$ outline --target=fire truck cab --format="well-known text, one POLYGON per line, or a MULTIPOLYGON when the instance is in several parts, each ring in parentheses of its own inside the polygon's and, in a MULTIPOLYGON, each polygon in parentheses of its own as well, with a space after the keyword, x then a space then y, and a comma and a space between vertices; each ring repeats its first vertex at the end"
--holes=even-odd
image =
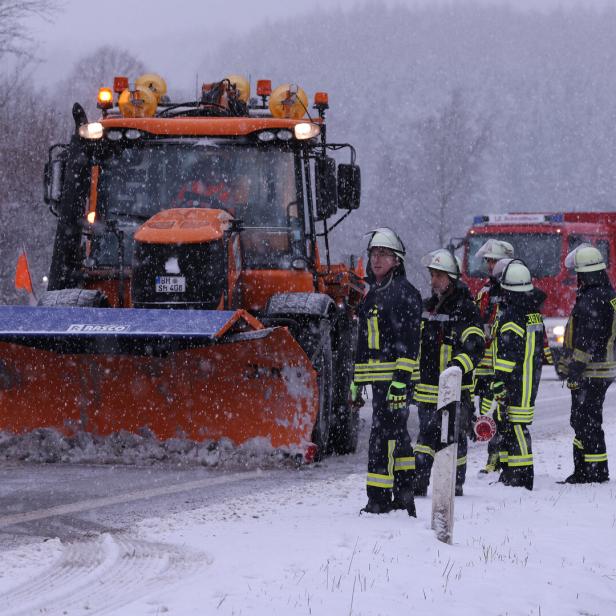
POLYGON ((504 240, 513 245, 516 257, 524 260, 531 272, 535 286, 548 294, 542 309, 550 346, 557 355, 562 346, 565 325, 574 303, 577 289, 577 281, 575 273, 567 270, 564 265, 566 254, 584 241, 596 246, 604 256, 611 282, 616 283, 616 212, 565 212, 561 213, 525 213, 493 214, 476 216, 464 240, 463 278, 474 295, 480 289, 487 277, 484 261, 476 256, 479 249, 488 238, 504 240))

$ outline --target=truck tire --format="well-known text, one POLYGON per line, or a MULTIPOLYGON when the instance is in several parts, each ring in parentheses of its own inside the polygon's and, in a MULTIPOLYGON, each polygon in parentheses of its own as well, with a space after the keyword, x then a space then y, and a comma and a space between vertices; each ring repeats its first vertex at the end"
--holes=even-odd
POLYGON ((319 326, 319 339, 314 346, 320 345, 313 359, 313 364, 316 371, 319 394, 319 411, 313 428, 311 440, 318 447, 315 461, 321 461, 329 451, 329 440, 332 416, 333 394, 333 368, 331 338, 329 322, 324 320, 319 326))
POLYGON ((103 293, 97 290, 91 290, 76 288, 65 289, 46 291, 41 297, 38 302, 38 306, 51 307, 108 307, 109 305, 107 298, 103 293))

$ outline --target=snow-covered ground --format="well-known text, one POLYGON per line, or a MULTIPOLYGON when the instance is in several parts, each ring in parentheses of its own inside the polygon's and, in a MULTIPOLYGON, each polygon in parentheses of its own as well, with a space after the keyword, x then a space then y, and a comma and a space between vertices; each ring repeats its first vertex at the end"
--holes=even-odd
MULTIPOLYGON (((439 543, 430 529, 431 498, 417 499, 418 519, 411 519, 402 511, 380 516, 357 515, 365 500, 365 443, 356 458, 326 461, 323 466, 335 472, 297 472, 298 481, 266 482, 264 490, 238 491, 213 505, 144 519, 120 533, 98 533, 80 541, 62 543, 59 539, 30 543, 3 553, 0 571, 0 614, 125 614, 137 616, 159 614, 195 615, 340 614, 374 616, 380 614, 446 615, 609 616, 616 614, 616 483, 576 486, 555 484, 571 472, 571 431, 566 427, 567 393, 552 383, 544 387, 560 410, 560 420, 535 428, 534 441, 536 479, 534 492, 494 484, 496 476, 479 476, 478 471, 485 461, 485 446, 471 445, 465 496, 456 500, 454 545, 439 543)), ((605 424, 609 453, 616 453, 616 415, 612 401, 605 408, 605 424)))

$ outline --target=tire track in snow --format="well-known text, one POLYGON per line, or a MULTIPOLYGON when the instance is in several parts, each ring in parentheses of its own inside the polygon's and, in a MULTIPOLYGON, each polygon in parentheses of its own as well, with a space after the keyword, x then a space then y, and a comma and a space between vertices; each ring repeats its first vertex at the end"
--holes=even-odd
POLYGON ((208 562, 203 556, 173 545, 149 542, 129 537, 104 534, 90 540, 66 544, 61 558, 37 576, 0 596, 3 616, 24 616, 34 614, 110 614, 155 590, 163 583, 166 589, 208 562))

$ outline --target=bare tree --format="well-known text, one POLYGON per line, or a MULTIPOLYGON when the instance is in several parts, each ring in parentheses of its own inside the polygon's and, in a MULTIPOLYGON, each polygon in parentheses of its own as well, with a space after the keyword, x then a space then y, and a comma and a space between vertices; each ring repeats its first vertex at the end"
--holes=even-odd
POLYGON ((111 87, 115 76, 127 76, 131 82, 146 71, 144 64, 134 55, 125 49, 109 46, 102 46, 77 61, 61 89, 63 93, 61 102, 68 107, 74 102, 80 102, 84 107, 88 115, 96 112, 96 97, 99 88, 104 86, 111 87))
POLYGON ((27 67, 34 59, 35 43, 25 22, 29 17, 36 16, 49 21, 57 9, 57 2, 53 0, 0 0, 0 62, 3 67, 0 71, 0 107, 5 105, 8 97, 23 77, 27 67))
POLYGON ((421 154, 416 175, 421 179, 418 186, 423 201, 431 206, 426 208, 426 215, 436 233, 438 246, 444 246, 452 234, 457 232, 456 224, 461 220, 456 211, 467 211, 466 205, 470 202, 477 189, 481 168, 482 156, 488 143, 490 120, 478 121, 470 116, 461 90, 457 89, 452 93, 450 102, 436 114, 418 122, 415 127, 416 144, 421 154))
POLYGON ((17 56, 31 55, 32 51, 33 40, 23 22, 26 18, 35 15, 48 20, 56 10, 56 3, 52 0, 0 0, 0 57, 9 54, 17 56))

